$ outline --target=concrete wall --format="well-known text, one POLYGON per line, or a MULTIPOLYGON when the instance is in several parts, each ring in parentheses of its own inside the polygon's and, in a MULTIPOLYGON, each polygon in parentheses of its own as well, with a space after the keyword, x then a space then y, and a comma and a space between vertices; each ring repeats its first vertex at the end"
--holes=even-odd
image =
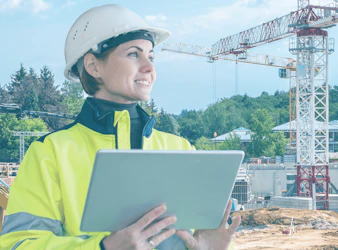
POLYGON ((307 210, 312 210, 312 198, 300 197, 283 197, 278 196, 274 197, 271 197, 271 204, 272 208, 274 206, 285 208, 291 208, 307 210))
MULTIPOLYGON (((253 169, 255 165, 249 165, 248 170, 253 175, 250 178, 252 186, 252 193, 255 194, 260 195, 260 194, 264 195, 274 191, 274 174, 278 175, 281 185, 281 189, 286 190, 286 173, 296 173, 296 168, 293 170, 285 170, 292 167, 284 167, 273 165, 266 165, 265 168, 263 164, 261 169, 253 169)), ((329 173, 330 177, 333 184, 338 188, 338 167, 329 168, 329 173)), ((248 166, 243 166, 246 167, 248 166)))

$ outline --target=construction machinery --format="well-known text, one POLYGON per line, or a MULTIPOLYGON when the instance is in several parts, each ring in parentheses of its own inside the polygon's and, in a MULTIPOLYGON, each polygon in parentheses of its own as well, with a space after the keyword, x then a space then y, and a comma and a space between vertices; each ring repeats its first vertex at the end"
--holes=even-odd
POLYGON ((19 116, 24 119, 27 118, 33 118, 46 117, 61 118, 73 120, 76 118, 76 115, 67 114, 61 113, 55 113, 39 111, 25 110, 21 110, 21 109, 18 104, 12 103, 2 103, 4 104, 0 104, 0 115, 1 113, 8 114, 15 114, 19 116))
MULTIPOLYGON (((60 118, 74 120, 76 117, 76 115, 73 115, 61 113, 55 113, 39 111, 23 110, 22 111, 18 104, 12 103, 5 103, 0 105, 0 115, 1 113, 10 114, 15 114, 19 116, 23 119, 32 118, 49 117, 56 118, 60 118)), ((20 163, 22 162, 25 152, 25 148, 24 144, 25 140, 24 138, 27 136, 42 136, 48 133, 49 132, 42 132, 22 131, 14 131, 12 135, 20 137, 20 163)))
MULTIPOLYGON (((207 47, 202 47, 195 45, 190 45, 182 43, 178 43, 172 44, 164 43, 162 50, 163 51, 175 52, 190 55, 205 57, 209 63, 213 63, 220 60, 232 61, 238 63, 243 63, 259 65, 266 66, 275 67, 279 68, 279 77, 285 79, 289 79, 289 86, 290 128, 290 141, 289 146, 290 150, 294 150, 296 147, 295 143, 296 139, 296 135, 294 130, 292 126, 292 121, 294 121, 296 116, 296 107, 295 109, 296 101, 296 60, 292 58, 269 55, 268 54, 264 55, 254 54, 246 51, 240 54, 229 54, 215 57, 211 56, 211 48, 207 47)), ((235 95, 237 94, 238 84, 235 80, 235 95)), ((237 66, 236 68, 236 76, 237 74, 237 66)), ((216 94, 214 92, 214 100, 216 94)))

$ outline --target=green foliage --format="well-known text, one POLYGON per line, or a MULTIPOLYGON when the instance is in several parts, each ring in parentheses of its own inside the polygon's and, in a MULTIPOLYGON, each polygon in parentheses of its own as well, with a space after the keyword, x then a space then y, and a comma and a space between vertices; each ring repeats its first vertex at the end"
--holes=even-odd
POLYGON ((257 109, 251 116, 251 120, 249 128, 252 132, 251 137, 251 142, 248 147, 248 151, 249 155, 253 157, 266 156, 270 157, 284 154, 284 150, 287 142, 283 133, 281 132, 277 133, 273 133, 272 129, 274 125, 272 118, 268 111, 265 109, 257 109))
POLYGON ((240 137, 233 133, 231 133, 229 137, 225 141, 221 143, 217 142, 216 143, 212 141, 208 138, 203 136, 197 139, 195 143, 195 146, 197 150, 242 150, 242 144, 240 138, 240 137))
POLYGON ((242 117, 240 113, 241 111, 236 108, 233 101, 227 101, 225 98, 224 100, 208 107, 203 113, 202 117, 205 124, 206 124, 206 128, 207 136, 212 137, 215 131, 218 134, 223 134, 226 132, 231 131, 241 126, 246 126, 246 122, 242 117))
MULTIPOLYGON (((67 113, 65 103, 70 104, 66 94, 62 96, 54 81, 54 76, 47 66, 43 67, 38 75, 31 67, 28 71, 21 63, 20 69, 11 76, 11 82, 4 87, 0 91, 1 102, 17 103, 22 110, 27 110, 48 112, 55 113, 67 113), (66 103, 63 99, 67 99, 66 103)), ((43 117, 42 119, 45 121, 50 130, 55 130, 70 122, 60 119, 43 117)))
POLYGON ((179 135, 179 127, 178 123, 175 118, 171 115, 165 112, 164 111, 162 107, 161 112, 159 118, 158 117, 157 122, 155 125, 156 129, 160 130, 161 131, 177 135, 179 135))
POLYGON ((1 87, 0 85, 0 104, 5 103, 9 103, 10 101, 9 95, 7 89, 5 87, 1 87))
POLYGON ((153 115, 158 112, 158 110, 155 104, 154 99, 151 99, 149 103, 150 110, 152 115, 153 115))
POLYGON ((284 132, 279 131, 279 132, 272 133, 271 136, 274 138, 272 138, 275 145, 275 151, 274 155, 279 156, 284 155, 285 151, 285 148, 288 142, 288 141, 285 137, 283 133, 284 132))
POLYGON ((257 109, 251 116, 251 118, 249 128, 252 132, 254 132, 256 137, 258 137, 263 138, 266 134, 270 133, 274 125, 272 118, 267 109, 257 109))
MULTIPOLYGON (((8 114, 0 115, 0 161, 19 161, 19 149, 20 144, 19 137, 13 136, 12 131, 22 131, 41 132, 43 131, 48 132, 47 127, 43 120, 39 119, 18 120, 15 115, 8 114)), ((25 137, 25 148, 27 149, 32 142, 39 137, 25 137)))
MULTIPOLYGON (((263 91, 259 97, 250 97, 246 94, 221 99, 217 103, 210 105, 204 110, 184 110, 178 115, 167 114, 163 109, 159 112, 153 99, 148 102, 139 102, 140 106, 149 114, 157 119, 156 128, 163 131, 183 136, 199 149, 215 149, 215 144, 210 141, 215 131, 219 135, 227 133, 239 127, 246 127, 253 131, 252 136, 252 141, 246 150, 248 155, 255 156, 264 156, 283 155, 286 141, 282 133, 272 133, 271 130, 274 126, 289 122, 289 91, 276 91, 273 95, 263 91)), ((57 113, 75 114, 79 113, 84 101, 84 93, 81 85, 66 81, 62 83, 60 89, 55 83, 53 74, 46 65, 37 73, 32 68, 26 69, 22 63, 19 69, 12 74, 10 83, 0 88, 0 103, 16 103, 24 110, 30 110, 57 113)), ((18 143, 18 138, 8 137, 11 131, 30 128, 20 127, 14 115, 7 117, 1 116, 2 122, 7 118, 7 126, 1 125, 2 132, 0 140, 2 144, 1 153, 10 156, 15 154, 5 152, 5 150, 18 152, 18 148, 13 143, 18 143), (8 139, 8 147, 4 147, 4 139, 8 139)), ((338 86, 331 86, 329 98, 330 108, 329 120, 338 120, 338 86)), ((70 122, 69 120, 50 118, 43 118, 49 131, 57 129, 70 122)), ((238 138, 232 138, 222 143, 216 144, 216 149, 239 149, 238 138)), ((31 140, 27 138, 27 144, 31 140)))
POLYGON ((336 86, 331 86, 329 92, 330 90, 329 99, 329 113, 330 121, 334 120, 338 120, 338 86, 334 85, 336 86))
MULTIPOLYGON (((40 72, 38 79, 38 85, 39 93, 38 91, 39 109, 41 110, 50 112, 55 113, 65 113, 65 106, 63 102, 60 91, 58 90, 58 86, 55 87, 54 76, 47 66, 43 66, 40 72)), ((41 118, 46 122, 48 127, 52 130, 56 130, 66 125, 68 122, 62 119, 58 119, 47 117, 41 118)))
POLYGON ((204 122, 202 119, 202 111, 197 111, 193 110, 187 111, 188 110, 183 110, 177 120, 179 124, 179 131, 181 136, 187 139, 193 144, 195 144, 196 140, 201 137, 201 136, 206 135, 206 127, 204 122))
POLYGON ((229 138, 228 138, 223 142, 218 144, 217 147, 218 150, 242 150, 242 144, 240 138, 237 134, 233 133, 230 133, 229 138))
POLYGON ((145 101, 139 101, 138 104, 141 108, 145 110, 147 114, 154 116, 156 119, 157 121, 160 115, 157 111, 158 110, 153 99, 152 98, 149 102, 145 101))
POLYGON ((84 92, 81 84, 69 82, 70 81, 64 81, 62 85, 61 92, 62 98, 63 96, 63 104, 64 104, 67 111, 67 114, 78 114, 81 110, 82 106, 84 102, 84 92))
MULTIPOLYGON (((28 72, 22 63, 19 69, 12 75, 10 83, 0 88, 0 103, 17 103, 22 110, 41 111, 55 113, 75 114, 79 112, 84 101, 82 88, 80 84, 73 84, 65 81, 60 92, 54 81, 54 76, 47 66, 43 67, 38 75, 31 67, 28 72)), ((7 115, 0 115, 0 158, 10 160, 18 160, 19 156, 19 137, 12 136, 12 131, 53 131, 71 122, 64 119, 50 118, 19 120, 15 115, 9 114, 7 115)), ((37 137, 25 137, 25 147, 27 149, 31 142, 37 139, 37 137)))
POLYGON ((195 143, 195 146, 197 150, 215 150, 216 146, 217 145, 210 140, 210 139, 203 136, 199 138, 198 138, 195 143))

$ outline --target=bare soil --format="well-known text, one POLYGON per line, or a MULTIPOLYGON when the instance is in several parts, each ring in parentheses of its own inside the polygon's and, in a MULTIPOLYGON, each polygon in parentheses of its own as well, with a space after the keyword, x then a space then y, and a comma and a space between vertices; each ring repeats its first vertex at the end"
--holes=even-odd
POLYGON ((269 250, 287 249, 312 250, 338 250, 338 213, 331 211, 319 211, 303 210, 279 208, 265 208, 256 210, 240 211, 233 216, 241 215, 242 219, 240 230, 236 233, 234 241, 236 245, 236 250, 252 250, 256 249, 269 250), (290 222, 293 217, 294 223, 294 228, 295 232, 291 234, 283 234, 282 231, 290 231, 290 222))

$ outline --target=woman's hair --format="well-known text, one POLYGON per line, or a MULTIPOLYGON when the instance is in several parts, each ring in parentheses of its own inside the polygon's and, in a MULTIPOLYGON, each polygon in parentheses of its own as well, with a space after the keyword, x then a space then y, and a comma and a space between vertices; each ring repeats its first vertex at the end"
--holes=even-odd
MULTIPOLYGON (((83 68, 81 76, 77 68, 76 63, 71 70, 78 76, 83 87, 83 88, 87 94, 93 96, 99 89, 99 85, 103 84, 97 80, 97 79, 93 77, 86 71, 85 67, 83 68)), ((110 53, 114 51, 116 47, 114 47, 102 53, 97 54, 95 53, 91 53, 94 55, 96 59, 101 61, 105 63, 107 60, 110 53)), ((83 57, 82 59, 79 60, 83 60, 83 57)))

